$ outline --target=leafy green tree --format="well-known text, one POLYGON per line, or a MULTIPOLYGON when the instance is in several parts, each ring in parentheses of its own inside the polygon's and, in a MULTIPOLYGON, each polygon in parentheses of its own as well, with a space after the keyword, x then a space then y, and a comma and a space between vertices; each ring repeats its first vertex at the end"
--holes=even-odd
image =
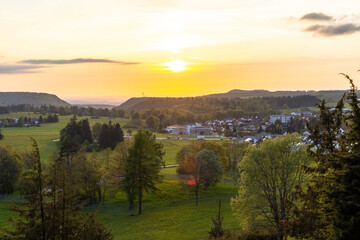
POLYGON ((132 210, 135 198, 137 198, 139 203, 138 214, 142 214, 142 208, 143 192, 153 191, 157 191, 156 184, 162 179, 159 174, 161 167, 161 161, 164 154, 162 150, 163 147, 161 143, 156 142, 156 137, 152 133, 140 129, 134 137, 134 141, 128 150, 128 154, 126 160, 124 178, 122 181, 122 188, 127 195, 130 204, 130 208, 132 210))
POLYGON ((196 205, 198 205, 199 199, 199 193, 200 189, 206 190, 209 186, 213 186, 217 184, 221 177, 223 173, 223 165, 219 160, 217 155, 211 150, 204 149, 199 152, 194 156, 190 156, 185 159, 178 168, 181 168, 180 177, 185 179, 185 184, 195 195, 196 201, 196 205))
POLYGON ((97 201, 97 194, 99 201, 102 201, 102 193, 100 184, 102 179, 102 167, 100 162, 94 156, 86 154, 86 148, 81 148, 78 152, 72 159, 71 171, 72 177, 72 183, 73 187, 76 192, 74 195, 79 196, 84 200, 97 201))
POLYGON ((181 172, 181 164, 187 157, 192 157, 192 158, 199 152, 204 149, 211 150, 218 156, 219 160, 223 165, 224 169, 228 167, 229 165, 229 161, 228 157, 226 153, 226 149, 221 144, 217 143, 214 141, 195 141, 189 145, 185 146, 177 153, 176 158, 176 162, 180 165, 177 170, 180 174, 181 172))
POLYGON ((13 193, 16 184, 21 172, 22 168, 20 157, 11 146, 0 146, 0 194, 9 194, 13 193))
POLYGON ((146 123, 147 127, 153 130, 158 129, 160 122, 160 120, 156 117, 152 115, 150 116, 146 119, 146 123))
POLYGON ((22 116, 20 117, 19 117, 17 121, 17 125, 18 127, 22 127, 24 124, 24 117, 22 116))
POLYGON ((259 147, 251 147, 243 159, 239 164, 239 168, 241 175, 239 182, 240 187, 236 198, 232 198, 231 202, 231 206, 236 216, 242 219, 242 225, 244 229, 254 232, 262 232, 273 233, 277 235, 278 239, 284 239, 286 235, 284 224, 291 220, 291 204, 288 200, 291 194, 294 190, 295 186, 303 184, 306 179, 306 175, 301 165, 309 165, 309 159, 306 152, 306 146, 301 143, 298 135, 289 134, 281 138, 265 140, 259 147))

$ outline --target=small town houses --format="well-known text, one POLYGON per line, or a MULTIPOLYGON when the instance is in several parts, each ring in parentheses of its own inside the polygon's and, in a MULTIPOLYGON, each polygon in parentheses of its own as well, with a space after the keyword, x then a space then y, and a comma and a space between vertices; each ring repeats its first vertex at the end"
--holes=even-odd
POLYGON ((14 118, 0 119, 0 127, 22 127, 37 126, 39 123, 39 119, 37 118, 26 118, 20 117, 22 118, 14 118))
MULTIPOLYGON (((223 119, 217 120, 207 121, 203 124, 198 123, 186 125, 177 125, 169 126, 165 129, 168 133, 178 135, 191 135, 195 136, 204 135, 220 135, 224 134, 226 136, 234 136, 238 137, 241 131, 241 140, 253 143, 257 143, 257 142, 267 138, 271 138, 279 136, 279 134, 275 134, 265 133, 265 131, 268 127, 277 122, 281 122, 281 125, 285 126, 290 123, 291 119, 295 120, 296 119, 301 121, 304 123, 317 116, 309 111, 304 111, 302 112, 294 112, 286 114, 271 115, 267 117, 256 116, 246 117, 235 119, 223 119)), ((284 131, 281 133, 285 133, 284 131)))

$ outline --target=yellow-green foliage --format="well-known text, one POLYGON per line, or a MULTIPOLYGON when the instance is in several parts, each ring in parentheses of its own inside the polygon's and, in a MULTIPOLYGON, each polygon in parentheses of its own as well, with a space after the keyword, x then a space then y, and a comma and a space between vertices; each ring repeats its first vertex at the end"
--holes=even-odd
POLYGON ((243 159, 239 164, 240 175, 238 197, 232 199, 231 204, 236 216, 243 220, 243 229, 255 232, 268 230, 277 232, 281 227, 281 221, 290 221, 290 207, 291 203, 286 198, 290 197, 290 193, 295 190, 295 185, 302 185, 306 180, 307 176, 303 169, 303 165, 309 165, 309 159, 306 152, 306 146, 301 143, 298 134, 289 134, 278 139, 272 139, 266 140, 258 147, 251 147, 243 159), (274 228, 276 225, 278 229, 274 228))

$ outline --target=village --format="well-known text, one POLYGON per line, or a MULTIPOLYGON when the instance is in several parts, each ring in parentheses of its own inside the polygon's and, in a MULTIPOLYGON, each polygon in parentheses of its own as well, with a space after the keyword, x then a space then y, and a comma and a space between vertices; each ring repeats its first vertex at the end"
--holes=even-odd
POLYGON ((204 124, 198 123, 183 125, 177 125, 169 126, 165 129, 169 134, 178 135, 196 136, 200 140, 204 139, 213 140, 223 140, 224 137, 230 140, 237 140, 241 142, 248 142, 253 144, 257 144, 268 138, 275 138, 290 132, 300 132, 303 136, 303 140, 306 140, 306 136, 309 134, 306 130, 306 122, 315 121, 318 116, 309 111, 305 111, 301 112, 294 112, 287 114, 271 115, 267 117, 256 116, 246 117, 235 119, 226 119, 207 121, 204 124), (290 125, 296 125, 295 128, 290 125))

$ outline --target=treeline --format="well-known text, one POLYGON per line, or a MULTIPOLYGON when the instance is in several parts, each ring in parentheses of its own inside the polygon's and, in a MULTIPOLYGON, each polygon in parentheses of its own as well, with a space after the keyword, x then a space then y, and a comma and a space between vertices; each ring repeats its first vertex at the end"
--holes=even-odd
POLYGON ((124 110, 119 110, 103 108, 83 107, 76 106, 66 107, 59 107, 51 105, 42 105, 38 107, 32 105, 24 104, 19 104, 21 105, 16 105, 0 106, 0 114, 6 114, 12 112, 31 112, 43 114, 51 113, 55 113, 63 116, 66 115, 88 116, 103 117, 112 117, 114 118, 119 117, 123 118, 127 116, 126 115, 124 110))
POLYGON ((110 120, 108 124, 103 124, 97 123, 91 128, 88 119, 83 119, 78 121, 75 115, 64 128, 60 132, 60 140, 59 144, 61 152, 68 154, 78 151, 81 146, 85 146, 89 149, 87 151, 104 149, 109 148, 114 149, 118 143, 124 141, 124 135, 123 131, 119 123, 113 124, 110 120))
POLYGON ((154 109, 178 109, 187 110, 197 114, 217 111, 221 110, 225 111, 230 110, 237 110, 245 112, 266 112, 272 109, 292 108, 307 107, 311 107, 320 101, 317 97, 308 95, 303 95, 301 96, 263 97, 249 98, 213 98, 197 97, 175 98, 152 98, 130 99, 119 107, 119 109, 140 111, 154 109))
POLYGON ((311 107, 318 103, 319 99, 314 96, 303 95, 305 96, 281 97, 267 97, 243 99, 244 98, 225 99, 196 97, 192 98, 144 98, 141 100, 138 99, 130 106, 131 101, 125 105, 129 107, 128 113, 129 117, 133 120, 129 127, 138 127, 142 125, 139 119, 146 120, 146 124, 148 128, 162 130, 167 126, 175 124, 181 124, 199 122, 203 122, 216 119, 237 118, 252 116, 267 116, 281 113, 281 109, 294 108, 303 108, 307 111, 307 107, 311 107))

